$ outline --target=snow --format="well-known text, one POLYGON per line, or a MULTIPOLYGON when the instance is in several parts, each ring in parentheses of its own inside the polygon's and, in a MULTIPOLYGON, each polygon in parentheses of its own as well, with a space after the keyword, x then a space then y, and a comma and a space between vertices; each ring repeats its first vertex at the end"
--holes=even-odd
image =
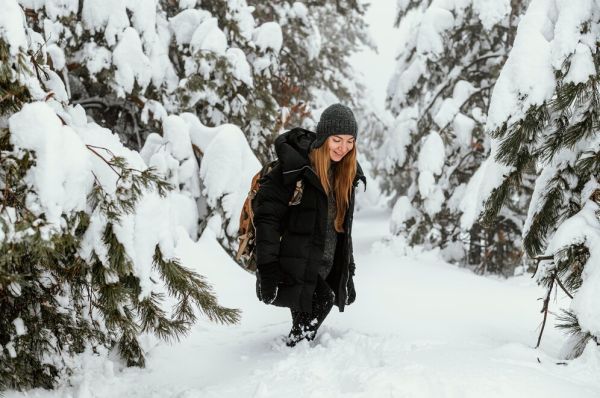
POLYGON ((124 32, 113 52, 113 63, 116 67, 115 80, 120 87, 118 94, 122 96, 133 91, 135 81, 143 91, 150 82, 152 75, 152 67, 150 61, 143 51, 142 44, 138 32, 129 26, 124 32))
POLYGON ((179 116, 185 120, 189 127, 189 131, 191 142, 205 152, 213 138, 221 131, 222 126, 216 127, 210 127, 203 125, 200 121, 197 116, 191 113, 183 113, 179 116))
POLYGON ((64 51, 59 47, 55 44, 50 44, 47 48, 47 52, 52 60, 52 65, 55 70, 62 70, 65 66, 66 61, 64 51))
POLYGON ((179 8, 182 9, 187 8, 191 8, 195 6, 197 2, 197 0, 179 0, 179 8))
POLYGON ((189 135, 188 127, 184 119, 175 115, 169 115, 163 122, 163 133, 164 139, 170 151, 176 159, 181 160, 194 156, 189 135))
POLYGON ((468 100, 471 95, 477 90, 470 82, 463 80, 459 80, 455 85, 453 89, 453 94, 452 96, 459 105, 461 105, 468 100))
MULTIPOLYGON (((577 213, 562 223, 554 234, 548 245, 546 253, 555 254, 561 249, 576 244, 584 244, 589 250, 590 256, 584 267, 582 278, 583 282, 580 288, 575 292, 570 308, 576 315, 582 330, 590 332, 594 335, 600 334, 600 313, 597 306, 597 293, 600 286, 600 220, 598 216, 600 212, 600 206, 592 200, 586 200, 582 209, 577 213)), ((593 179, 587 183, 582 192, 582 198, 589 198, 594 191, 600 189, 600 185, 593 179)), ((539 275, 543 275, 545 271, 543 266, 539 275)), ((551 266, 546 263, 546 267, 551 266)))
POLYGON ((237 24, 239 28, 239 32, 242 37, 246 40, 250 41, 252 38, 254 32, 255 24, 254 16, 251 14, 254 10, 254 6, 248 6, 246 0, 228 0, 227 4, 229 11, 232 15, 233 19, 237 24))
POLYGON ((466 146, 470 144, 471 132, 475 126, 475 122, 464 114, 460 113, 460 108, 470 97, 477 89, 469 82, 462 80, 456 83, 453 90, 453 95, 449 98, 445 98, 437 111, 433 117, 433 119, 440 129, 445 129, 451 123, 453 123, 453 127, 459 131, 455 131, 459 137, 460 143, 466 146))
POLYGON ((57 73, 52 70, 48 70, 46 77, 43 78, 44 85, 47 90, 53 94, 53 98, 60 102, 65 104, 68 103, 69 97, 63 82, 61 78, 57 73))
POLYGON ((481 21, 484 29, 491 29, 496 24, 509 15, 511 10, 511 4, 510 0, 473 0, 473 8, 481 21))
POLYGON ((239 225, 239 215, 248 192, 252 178, 261 168, 260 162, 256 158, 248 144, 247 139, 239 128, 233 125, 221 125, 217 133, 207 146, 200 169, 200 175, 205 187, 204 193, 210 207, 217 207, 217 201, 221 201, 222 206, 228 219, 226 230, 227 234, 232 236, 237 232, 239 225))
POLYGON ((418 214, 410 202, 410 199, 406 196, 400 196, 397 200, 393 207, 391 215, 390 224, 390 232, 394 235, 398 235, 400 231, 402 231, 404 227, 404 223, 412 218, 418 214))
POLYGON ((45 0, 45 9, 50 19, 55 20, 60 17, 65 17, 71 14, 76 13, 78 8, 79 2, 78 0, 45 0))
MULTIPOLYGON (((39 216, 43 214, 51 229, 44 234, 49 239, 53 231, 60 231, 65 225, 63 217, 70 217, 77 211, 88 210, 88 199, 95 180, 108 194, 114 197, 118 184, 125 182, 105 163, 115 156, 122 156, 131 168, 141 171, 146 169, 146 165, 138 153, 124 147, 117 136, 93 123, 88 123, 85 111, 80 106, 63 108, 52 102, 34 102, 26 105, 9 119, 10 137, 15 149, 35 151, 36 163, 28 172, 25 180, 34 192, 28 196, 28 208, 39 216)), ((162 288, 155 283, 160 278, 153 274, 153 258, 157 244, 167 260, 174 257, 175 235, 181 231, 195 238, 197 229, 197 210, 192 199, 173 192, 163 199, 153 190, 145 190, 132 213, 124 214, 113 226, 113 230, 132 263, 134 274, 140 278, 141 292, 139 297, 146 297, 153 291, 162 288)), ((97 207, 91 214, 90 223, 79 250, 82 257, 88 259, 95 253, 103 264, 108 267, 108 249, 102 237, 108 221, 97 207)), ((170 150, 181 156, 191 156, 194 161, 189 136, 184 136, 188 146, 183 146, 179 137, 173 138, 173 129, 187 125, 183 120, 169 119, 167 125, 170 150)), ((184 170, 182 180, 198 174, 196 169, 190 172, 189 163, 181 166, 184 170)), ((194 188, 199 192, 198 182, 194 188)))
POLYGON ((384 144, 379 151, 383 168, 387 170, 392 170, 395 166, 404 164, 407 155, 406 148, 411 144, 411 133, 416 130, 417 107, 409 107, 403 109, 393 122, 393 126, 384 144))
POLYGON ((10 292, 14 297, 18 297, 21 296, 22 290, 21 285, 15 282, 11 282, 8 286, 8 289, 10 292))
POLYGON ((8 342, 10 343, 5 344, 5 347, 8 352, 10 357, 12 358, 16 358, 17 355, 16 352, 13 341, 8 342))
POLYGON ((303 20, 307 20, 309 11, 307 7, 302 3, 298 2, 294 2, 296 3, 293 3, 291 13, 292 11, 295 17, 303 20))
POLYGON ((271 50, 275 53, 279 53, 281 49, 283 42, 283 38, 281 28, 279 24, 275 22, 267 22, 255 29, 254 35, 254 40, 257 46, 263 51, 271 50))
POLYGON ((159 0, 127 0, 127 8, 131 13, 131 20, 133 28, 140 33, 145 46, 150 47, 152 43, 156 41, 157 8, 159 0))
MULTIPOLYGON (((439 186, 433 186, 433 184, 429 184, 429 190, 426 197, 425 196, 424 208, 427 214, 433 216, 440 211, 445 200, 444 194, 439 186)), ((419 176, 419 189, 421 190, 422 186, 421 185, 421 176, 419 176)))
POLYGON ((232 66, 232 75, 237 79, 245 83, 247 86, 252 87, 253 85, 252 73, 245 54, 241 49, 235 48, 229 48, 226 53, 227 58, 229 62, 232 66))
POLYGON ((74 396, 106 397, 125 396, 132 398, 154 396, 179 398, 214 397, 374 397, 389 396, 426 398, 451 397, 472 398, 487 397, 592 398, 600 395, 600 353, 594 345, 588 346, 582 356, 561 366, 557 354, 563 337, 548 324, 540 349, 534 349, 540 319, 538 298, 544 293, 527 275, 507 280, 484 278, 442 262, 436 252, 402 250, 380 240, 387 232, 389 213, 366 211, 357 215, 354 231, 355 242, 357 301, 342 313, 333 310, 320 330, 315 341, 288 348, 281 342, 291 325, 289 310, 261 304, 255 297, 253 276, 236 266, 222 250, 208 229, 197 243, 180 235, 177 251, 184 261, 196 264, 195 270, 207 276, 223 305, 243 309, 241 322, 234 326, 200 323, 179 344, 151 344, 146 368, 125 368, 117 360, 86 352, 72 379, 72 386, 64 385, 53 391, 37 389, 23 393, 9 391, 4 396, 39 398, 74 396))
POLYGON ((452 98, 446 98, 442 103, 438 111, 433 118, 434 122, 438 125, 439 128, 443 128, 451 122, 459 111, 460 104, 459 104, 452 98))
POLYGON ((129 19, 127 15, 126 2, 119 0, 87 0, 83 2, 82 17, 84 24, 92 32, 104 30, 104 37, 108 45, 112 47, 116 44, 118 36, 129 26, 129 19))
POLYGON ((428 170, 426 170, 419 173, 418 180, 419 191, 422 197, 426 198, 433 194, 435 190, 435 178, 432 172, 428 170))
MULTIPOLYGON (((418 56, 413 59, 409 65, 405 67, 402 63, 398 63, 397 68, 398 72, 394 74, 388 86, 387 93, 388 97, 391 97, 390 107, 393 109, 397 109, 401 108, 401 104, 405 103, 407 94, 411 90, 426 71, 426 57, 418 56)), ((403 24, 399 27, 402 28, 403 24)))
POLYGON ((196 201, 201 195, 198 164, 193 150, 190 136, 189 125, 184 118, 178 115, 169 115, 162 118, 163 136, 154 133, 148 136, 140 154, 149 167, 153 167, 159 175, 163 176, 175 189, 167 195, 170 206, 168 210, 169 218, 173 220, 174 224, 183 227, 191 237, 196 237, 198 228, 197 224, 198 216, 196 201))
POLYGON ((560 69, 565 59, 574 52, 578 44, 582 37, 582 25, 592 14, 592 7, 597 7, 594 0, 579 0, 576 8, 568 1, 555 0, 549 3, 554 3, 555 10, 551 10, 549 16, 554 18, 554 34, 552 38, 552 64, 555 69, 560 69))
POLYGON ((41 209, 50 224, 61 225, 61 214, 85 209, 87 204, 87 194, 91 189, 93 182, 93 177, 91 173, 82 173, 82 170, 89 170, 91 165, 87 154, 87 150, 75 131, 70 126, 63 126, 61 121, 47 104, 40 102, 25 105, 20 112, 13 115, 9 120, 9 126, 11 134, 11 142, 16 149, 33 150, 36 154, 36 166, 29 171, 26 180, 36 191, 41 205, 41 209), (63 156, 66 152, 70 156, 63 156))
POLYGON ((581 43, 578 43, 571 61, 568 72, 564 80, 566 84, 570 82, 575 84, 587 82, 590 77, 596 75, 596 69, 593 61, 592 54, 589 47, 581 43))
POLYGON ((323 45, 323 39, 320 32, 318 27, 315 23, 311 21, 310 28, 311 26, 310 33, 306 38, 305 46, 307 53, 308 60, 312 60, 317 58, 321 52, 323 45))
POLYGON ((169 20, 169 27, 175 35, 176 42, 179 44, 189 44, 191 41, 195 30, 199 27, 200 23, 210 17, 210 13, 204 10, 188 9, 181 12, 169 20))
POLYGON ((27 330, 24 324, 24 322, 22 318, 15 318, 12 323, 13 323, 14 326, 16 331, 16 335, 19 336, 25 335, 27 332, 27 330))
POLYGON ((472 141, 472 132, 475 127, 476 123, 473 119, 459 112, 455 117, 452 124, 452 130, 457 138, 458 144, 462 146, 467 148, 471 145, 472 141))
MULTIPOLYGON (((407 222, 419 215, 410 200, 418 188, 426 214, 435 215, 446 201, 440 180, 446 152, 471 144, 475 121, 486 121, 482 111, 462 114, 459 107, 477 90, 467 81, 457 81, 451 96, 433 104, 434 121, 440 129, 448 126, 456 136, 447 149, 438 131, 428 133, 418 154, 418 175, 407 196, 399 196, 390 212, 379 210, 386 199, 371 180, 366 193, 359 189, 354 232, 358 301, 341 314, 333 310, 315 341, 289 349, 281 342, 290 327, 289 310, 259 304, 254 293, 254 278, 234 264, 217 241, 224 232, 235 237, 239 213, 252 177, 261 167, 239 127, 227 124, 207 128, 193 113, 172 114, 173 103, 147 100, 140 116, 145 123, 152 118, 162 126, 162 135, 150 133, 140 154, 124 147, 116 135, 89 120, 82 107, 70 107, 60 76, 51 70, 44 88, 55 92, 50 100, 26 105, 7 121, 16 150, 34 150, 38 160, 25 179, 36 193, 27 198, 28 207, 37 215, 43 214, 51 226, 42 233, 48 237, 65 225, 64 217, 89 206, 88 196, 95 178, 113 196, 119 177, 85 145, 93 145, 101 155, 119 154, 137 171, 152 166, 176 188, 164 198, 148 190, 131 214, 123 216, 113 228, 142 284, 141 298, 162 290, 151 264, 157 244, 167 258, 177 258, 213 283, 221 304, 243 309, 242 323, 232 326, 209 324, 202 316, 189 337, 172 346, 149 337, 143 344, 149 352, 146 369, 126 368, 113 354, 84 352, 70 381, 64 380, 56 391, 7 392, 7 397, 76 397, 149 396, 172 397, 377 397, 381 396, 434 397, 597 397, 600 393, 600 350, 594 345, 588 346, 581 357, 558 367, 563 336, 548 324, 541 349, 533 349, 538 330, 541 289, 527 275, 506 280, 479 277, 444 262, 442 258, 460 258, 457 245, 429 250, 409 245, 407 235, 388 236, 404 232, 407 222), (199 210, 205 200, 209 209, 204 232, 197 242, 199 210), (202 153, 200 168, 192 144, 202 153)), ((181 66, 185 71, 212 78, 213 66, 201 51, 227 58, 232 77, 252 89, 253 75, 275 65, 284 41, 280 25, 269 21, 257 27, 245 0, 226 0, 226 21, 236 21, 240 34, 258 54, 249 56, 229 42, 223 26, 195 0, 171 2, 182 11, 172 18, 156 12, 157 0, 87 0, 82 3, 82 24, 90 32, 74 29, 76 35, 104 32, 104 41, 88 42, 74 57, 92 75, 112 69, 121 97, 140 87, 167 85, 167 95, 182 86, 168 57, 171 41, 190 54, 181 66)), ((487 124, 488 131, 520 118, 528 107, 553 98, 555 70, 569 64, 565 82, 582 83, 595 74, 595 38, 581 29, 596 2, 583 0, 576 6, 565 0, 533 0, 515 39, 515 46, 494 89, 487 124)), ((419 114, 417 106, 406 106, 406 96, 426 70, 426 64, 442 55, 445 33, 459 22, 469 5, 488 29, 509 16, 511 0, 435 0, 409 12, 393 35, 399 39, 397 71, 389 85, 390 106, 399 110, 390 134, 377 152, 378 159, 389 171, 405 162, 419 114), (418 51, 412 59, 402 52, 418 51)), ((582 286, 570 305, 585 330, 600 334, 600 313, 596 308, 600 274, 600 207, 589 200, 581 211, 561 225, 550 242, 548 253, 574 243, 585 243, 591 251, 582 286)), ((484 201, 512 169, 494 161, 498 142, 491 140, 491 154, 468 184, 456 187, 447 202, 448 208, 462 210, 461 227, 468 230, 481 212, 484 201)), ((0 36, 9 43, 11 54, 45 43, 42 34, 23 30, 23 14, 16 0, 5 0, 0 18, 0 36)), ((108 221, 97 211, 92 214, 79 254, 88 260, 94 254, 107 267, 106 279, 114 279, 102 235, 108 221)), ((285 6, 285 17, 307 20, 306 48, 309 60, 318 57, 327 38, 321 36, 302 1, 285 6)), ((73 60, 65 56, 63 39, 68 42, 69 28, 44 20, 44 34, 50 38, 45 49, 57 71, 73 60)), ((76 0, 21 0, 19 4, 37 10, 43 7, 50 18, 73 17, 81 3, 76 0)), ((245 102, 225 103, 216 92, 208 89, 190 95, 214 106, 241 109, 245 102)), ((534 199, 541 197, 546 180, 559 168, 545 167, 534 191, 534 199)), ((27 84, 34 98, 43 99, 47 94, 34 78, 27 84)), ((18 336, 29 332, 22 317, 11 321, 18 336)), ((0 229, 0 240, 15 238, 15 226, 0 229)), ((18 297, 23 287, 14 281, 6 290, 18 297)), ((0 347, 15 357, 14 341, 0 347)), ((536 211, 537 200, 533 200, 525 230, 536 211)), ((583 192, 584 199, 598 185, 591 181, 583 192)), ((222 117, 217 108, 211 108, 212 122, 222 117)), ((7 206, 2 216, 13 217, 15 210, 7 206)), ((388 77, 373 67, 368 74, 388 77)), ((397 0, 398 8, 406 7, 408 0, 397 0)), ((318 100, 331 100, 324 94, 318 100)))
POLYGON ((31 9, 36 10, 37 10, 44 6, 44 4, 46 0, 18 0, 22 7, 31 9))
POLYGON ((422 54, 430 54, 434 57, 441 55, 444 48, 442 33, 454 25, 454 16, 450 10, 432 5, 431 7, 426 10, 420 23, 416 47, 418 52, 422 54))
POLYGON ((199 51, 206 51, 213 52, 217 55, 224 55, 227 48, 227 39, 224 32, 218 27, 218 22, 216 18, 212 17, 203 21, 194 32, 190 41, 190 48, 193 54, 199 51))
POLYGON ((548 164, 544 165, 543 169, 539 172, 535 183, 534 190, 531 196, 528 212, 523 228, 523 236, 525 236, 530 230, 534 217, 538 215, 541 210, 550 189, 555 187, 554 185, 550 185, 551 181, 561 175, 565 176, 562 181, 567 181, 567 173, 563 173, 565 168, 574 163, 576 159, 575 155, 570 151, 566 150, 562 150, 554 156, 556 160, 548 164))
POLYGON ((0 12, 0 37, 4 38, 8 44, 10 49, 10 54, 14 56, 14 55, 18 54, 20 48, 24 50, 24 49, 28 48, 27 39, 24 27, 25 23, 25 17, 21 8, 17 2, 17 0, 5 0, 3 3, 3 9, 1 14, 0 12))
POLYGON ((112 52, 108 49, 104 47, 99 46, 95 43, 91 42, 92 43, 85 43, 83 48, 78 55, 81 57, 90 73, 94 75, 100 72, 101 70, 110 68, 112 64, 112 52))
POLYGON ((495 159, 498 147, 498 142, 492 139, 490 156, 483 162, 469 181, 463 198, 459 206, 463 213, 460 223, 463 230, 469 230, 476 221, 484 209, 484 204, 494 190, 501 185, 505 177, 512 171, 511 167, 498 163, 495 159))
POLYGON ((519 24, 513 48, 494 88, 490 106, 488 122, 486 128, 489 132, 494 130, 507 120, 509 124, 520 119, 530 106, 542 104, 554 95, 555 83, 554 70, 560 70, 565 62, 572 54, 572 70, 566 81, 581 82, 591 73, 595 73, 591 58, 590 46, 596 47, 583 34, 581 27, 591 15, 592 0, 583 0, 574 7, 570 2, 555 0, 533 0, 519 24), (587 51, 582 46, 588 47, 587 51))
POLYGON ((420 172, 429 171, 433 174, 440 175, 444 166, 445 154, 445 150, 443 141, 440 135, 436 131, 432 131, 425 139, 420 151, 418 161, 418 168, 420 172))

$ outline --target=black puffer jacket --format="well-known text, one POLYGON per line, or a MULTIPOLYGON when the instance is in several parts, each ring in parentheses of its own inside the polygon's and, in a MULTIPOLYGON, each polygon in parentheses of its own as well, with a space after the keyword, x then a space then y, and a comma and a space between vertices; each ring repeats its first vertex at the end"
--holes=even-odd
MULTIPOLYGON (((261 180, 261 185, 255 200, 255 215, 257 264, 260 272, 261 265, 278 263, 285 276, 284 284, 279 286, 277 297, 272 304, 307 312, 311 312, 313 292, 316 286, 319 269, 323 255, 327 217, 327 197, 315 172, 310 165, 308 156, 310 145, 315 138, 315 133, 297 127, 279 136, 274 144, 279 160, 278 165, 261 180), (302 198, 299 204, 290 206, 288 204, 299 179, 303 179, 304 183, 302 198)), ((354 208, 354 188, 344 222, 344 233, 338 233, 334 264, 327 280, 336 297, 335 303, 342 312, 348 297, 347 286, 348 280, 353 273, 354 265, 351 234, 354 208)), ((355 189, 360 179, 367 184, 359 164, 357 174, 354 183, 355 189)))

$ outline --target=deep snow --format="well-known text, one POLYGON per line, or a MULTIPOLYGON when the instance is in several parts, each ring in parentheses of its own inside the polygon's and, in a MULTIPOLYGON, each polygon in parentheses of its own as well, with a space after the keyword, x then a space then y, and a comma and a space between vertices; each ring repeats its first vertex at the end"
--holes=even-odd
POLYGON ((209 278, 223 304, 243 309, 243 317, 239 325, 224 326, 200 322, 186 339, 174 345, 152 343, 146 369, 122 368, 117 362, 87 355, 70 386, 53 391, 34 390, 24 394, 11 392, 6 397, 170 397, 185 398, 208 397, 378 397, 579 397, 600 397, 600 354, 590 346, 580 359, 563 364, 557 356, 564 337, 549 324, 539 349, 534 349, 541 317, 539 297, 545 293, 526 275, 506 280, 483 277, 442 262, 435 252, 418 252, 405 249, 401 242, 383 244, 380 239, 387 235, 389 212, 366 210, 357 214, 354 234, 357 268, 357 301, 342 314, 334 308, 314 342, 288 349, 281 339, 291 328, 288 310, 261 304, 254 296, 253 276, 238 268, 220 248, 208 230, 197 243, 191 242, 182 231, 178 250, 188 265, 196 262, 198 270, 209 278))

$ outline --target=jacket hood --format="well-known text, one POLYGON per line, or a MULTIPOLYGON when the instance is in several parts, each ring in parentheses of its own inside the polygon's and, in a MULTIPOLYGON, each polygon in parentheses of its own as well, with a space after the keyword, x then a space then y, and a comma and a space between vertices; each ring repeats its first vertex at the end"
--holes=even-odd
POLYGON ((282 167, 283 173, 289 173, 311 165, 308 156, 310 150, 310 145, 316 138, 316 133, 300 128, 295 128, 278 136, 275 142, 275 150, 282 167))
MULTIPOLYGON (((298 179, 298 175, 310 170, 314 174, 311 167, 308 155, 311 149, 311 145, 316 138, 316 133, 302 128, 294 128, 278 136, 275 142, 275 150, 282 167, 283 176, 286 183, 293 183, 298 179)), ((366 179, 359 163, 357 161, 357 174, 355 178, 355 184, 360 180, 366 185, 366 179)))

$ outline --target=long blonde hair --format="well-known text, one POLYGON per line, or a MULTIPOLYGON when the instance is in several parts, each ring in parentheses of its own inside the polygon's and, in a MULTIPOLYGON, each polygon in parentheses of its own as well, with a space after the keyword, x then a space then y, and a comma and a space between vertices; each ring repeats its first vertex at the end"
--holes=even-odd
MULTIPOLYGON (((343 225, 345 216, 348 208, 354 180, 357 172, 356 158, 357 156, 356 143, 351 150, 337 163, 334 174, 333 185, 336 203, 336 217, 334 223, 335 230, 338 232, 344 232, 343 225)), ((327 141, 322 145, 315 149, 310 153, 309 157, 326 194, 328 194, 332 188, 329 183, 328 172, 331 165, 328 142, 327 141)))

